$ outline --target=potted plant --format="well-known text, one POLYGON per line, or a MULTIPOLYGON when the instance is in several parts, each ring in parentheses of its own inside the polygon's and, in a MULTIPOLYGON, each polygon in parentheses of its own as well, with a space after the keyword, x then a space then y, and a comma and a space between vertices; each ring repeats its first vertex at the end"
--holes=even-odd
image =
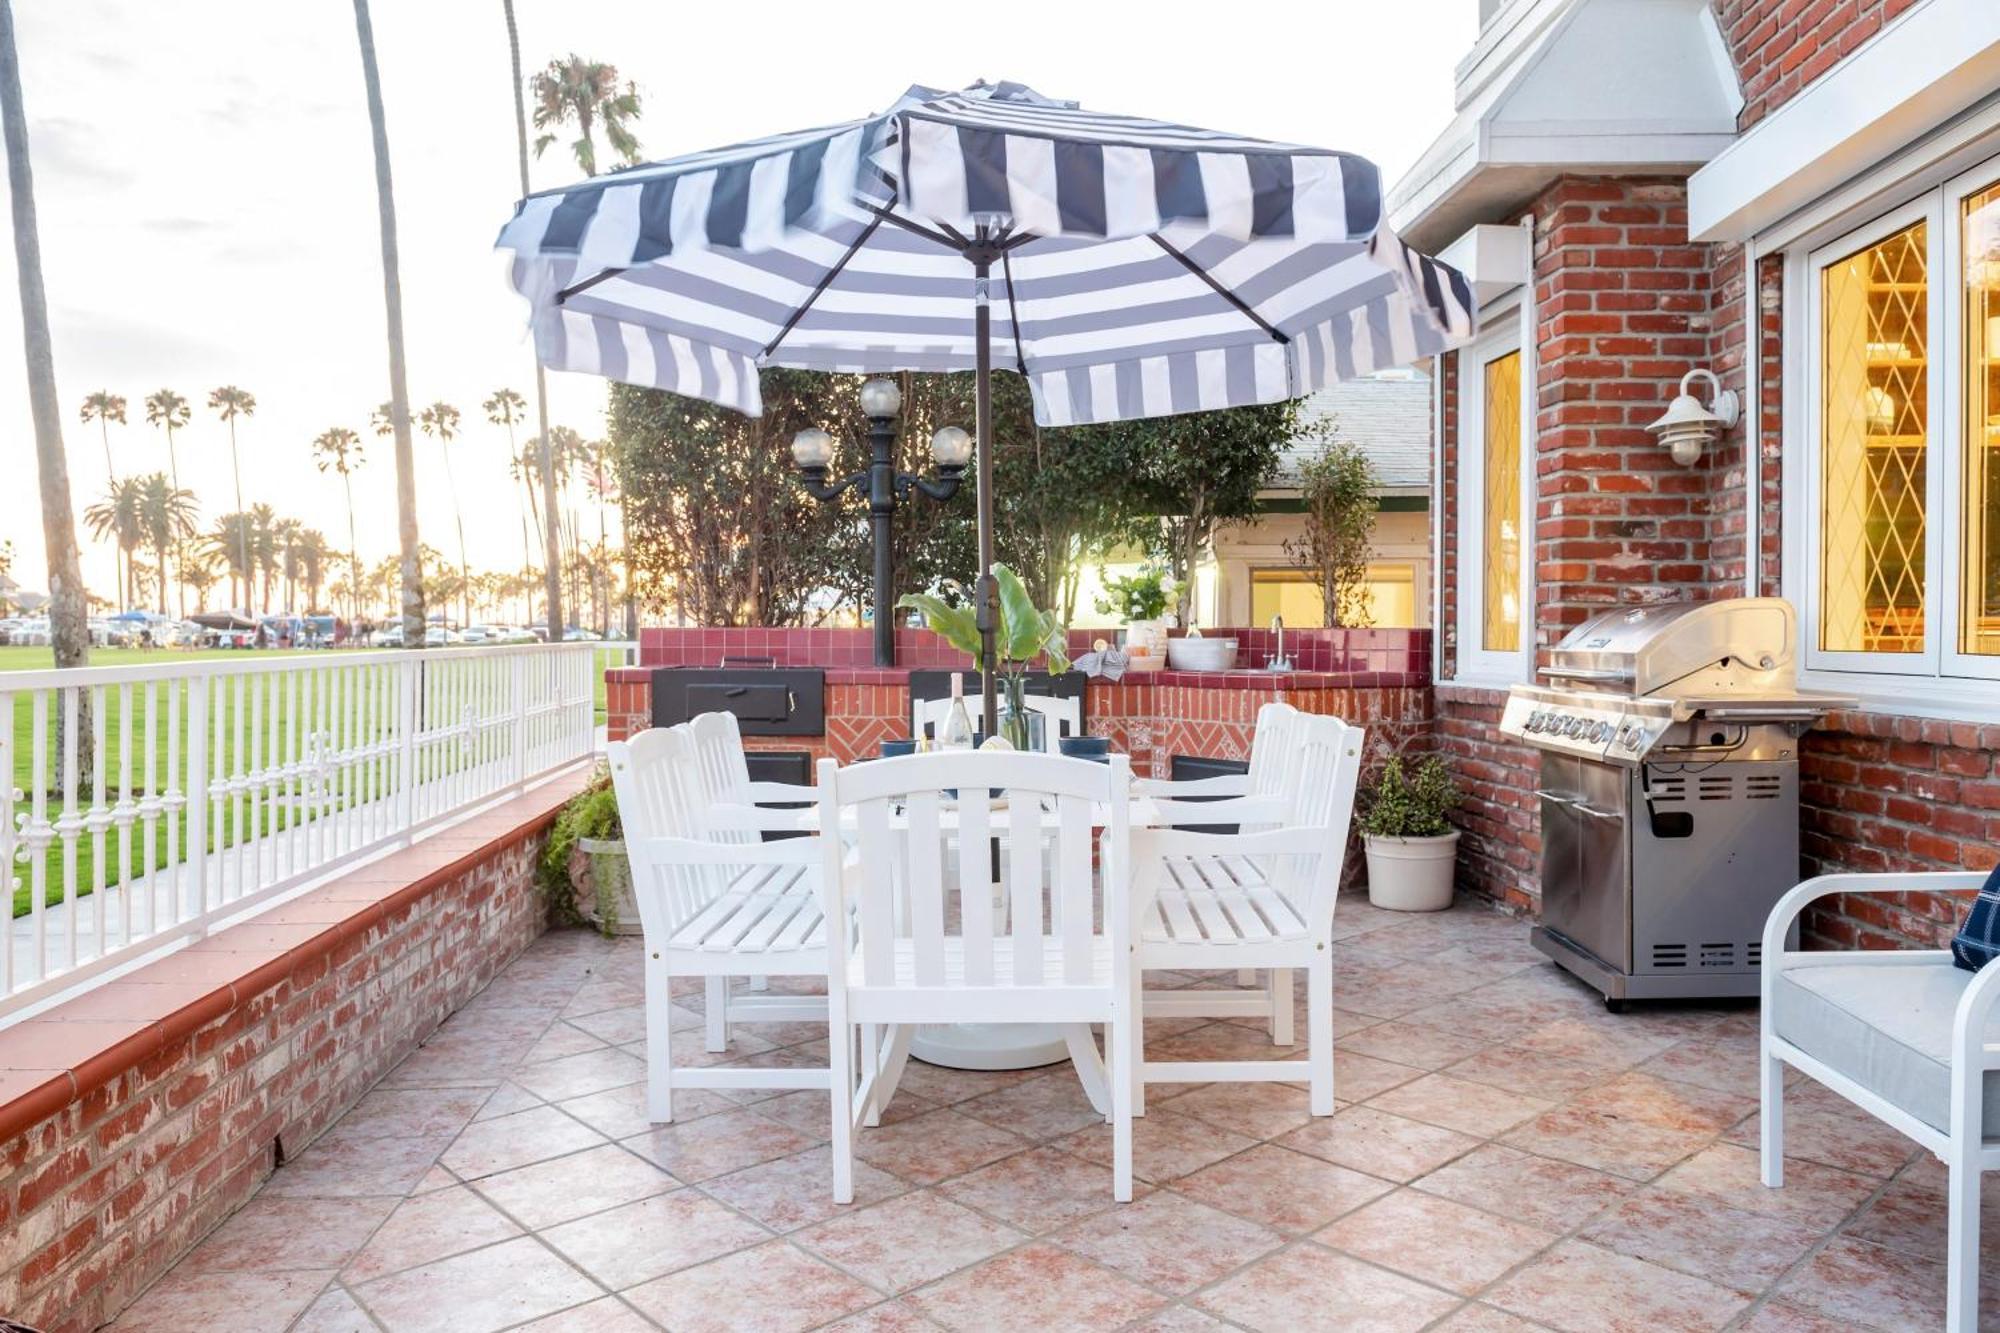
POLYGON ((578 924, 589 922, 606 935, 639 934, 640 926, 615 794, 607 771, 599 771, 589 786, 565 803, 553 824, 538 867, 538 881, 558 920, 578 924))
MULTIPOLYGON (((1065 631, 1052 613, 1036 608, 1024 582, 1007 565, 995 564, 992 571, 998 588, 999 618, 995 639, 1000 697, 1000 734, 1018 750, 1041 751, 1044 719, 1025 707, 1026 673, 1033 660, 1042 656, 1050 676, 1069 670, 1065 631)), ((905 594, 896 605, 921 610, 927 626, 979 663, 982 644, 972 605, 955 605, 931 594, 905 594)))
POLYGON ((1434 911, 1448 908, 1452 902, 1456 848, 1461 833, 1448 822, 1447 814, 1458 805, 1460 794, 1440 756, 1422 757, 1410 772, 1400 755, 1389 759, 1367 797, 1360 823, 1364 837, 1370 902, 1377 907, 1398 911, 1434 911))
POLYGON ((1167 649, 1168 632, 1176 620, 1167 610, 1178 598, 1178 586, 1160 566, 1148 564, 1129 575, 1113 577, 1100 568, 1104 592, 1094 602, 1099 613, 1119 616, 1124 624, 1124 647, 1135 670, 1147 670, 1163 665, 1167 649))

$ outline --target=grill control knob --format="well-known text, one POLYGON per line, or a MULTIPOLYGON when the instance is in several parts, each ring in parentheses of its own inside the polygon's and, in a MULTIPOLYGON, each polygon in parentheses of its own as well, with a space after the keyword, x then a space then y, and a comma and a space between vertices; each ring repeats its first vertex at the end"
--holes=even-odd
POLYGON ((1578 735, 1583 724, 1583 719, 1576 717, 1571 717, 1565 720, 1564 731, 1564 736, 1573 738, 1578 735))
POLYGON ((1546 716, 1545 712, 1541 710, 1534 710, 1524 724, 1524 729, 1529 733, 1539 732, 1545 724, 1546 716))
POLYGON ((1637 750, 1644 739, 1645 734, 1642 728, 1635 727, 1626 733, 1623 743, 1626 750, 1637 750))
POLYGON ((1593 742, 1601 743, 1608 739, 1611 734, 1612 729, 1609 724, 1603 721, 1598 721, 1592 729, 1591 738, 1593 742))

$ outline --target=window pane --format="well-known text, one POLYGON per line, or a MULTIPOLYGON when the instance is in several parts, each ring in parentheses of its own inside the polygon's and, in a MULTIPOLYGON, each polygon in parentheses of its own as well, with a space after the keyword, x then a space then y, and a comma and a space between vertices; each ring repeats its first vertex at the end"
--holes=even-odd
POLYGON ((1967 654, 2000 655, 2000 184, 1964 201, 1962 240, 1965 257, 1965 417, 1960 649, 1967 654))
POLYGON ((1917 653, 1924 647, 1927 429, 1927 227, 1921 222, 1823 270, 1822 514, 1820 643, 1827 651, 1917 653))
POLYGON ((1395 562, 1391 563, 1370 563, 1367 573, 1367 590, 1372 626, 1379 628, 1414 627, 1420 625, 1416 594, 1416 569, 1413 563, 1395 562))
POLYGON ((1323 598, 1318 584, 1304 571, 1297 569, 1260 569, 1252 571, 1251 622, 1253 626, 1267 626, 1274 615, 1282 615, 1286 626, 1292 628, 1317 628, 1325 625, 1323 598))
POLYGON ((1520 356, 1514 351, 1487 363, 1484 369, 1484 506, 1483 647, 1490 651, 1512 652, 1521 649, 1521 501, 1520 356))

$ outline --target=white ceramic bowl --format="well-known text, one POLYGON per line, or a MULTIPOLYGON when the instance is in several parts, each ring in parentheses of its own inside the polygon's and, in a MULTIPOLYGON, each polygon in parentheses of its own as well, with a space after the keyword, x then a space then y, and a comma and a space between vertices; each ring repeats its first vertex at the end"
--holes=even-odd
POLYGON ((1167 652, 1168 664, 1171 669, 1182 671, 1227 671, 1234 668, 1237 656, 1238 640, 1231 638, 1201 638, 1175 637, 1168 641, 1167 652))

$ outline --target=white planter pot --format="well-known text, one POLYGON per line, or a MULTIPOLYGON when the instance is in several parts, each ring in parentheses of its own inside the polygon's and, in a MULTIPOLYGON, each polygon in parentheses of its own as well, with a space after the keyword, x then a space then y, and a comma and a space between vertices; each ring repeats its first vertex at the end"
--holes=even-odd
POLYGON ((588 856, 590 868, 590 892, 579 895, 582 912, 602 933, 613 935, 639 935, 642 929, 633 889, 630 866, 625 845, 622 841, 578 838, 577 849, 588 856))
POLYGON ((1396 911, 1439 911, 1452 904, 1456 851, 1460 835, 1456 830, 1437 837, 1407 838, 1364 836, 1370 902, 1375 907, 1396 911))

